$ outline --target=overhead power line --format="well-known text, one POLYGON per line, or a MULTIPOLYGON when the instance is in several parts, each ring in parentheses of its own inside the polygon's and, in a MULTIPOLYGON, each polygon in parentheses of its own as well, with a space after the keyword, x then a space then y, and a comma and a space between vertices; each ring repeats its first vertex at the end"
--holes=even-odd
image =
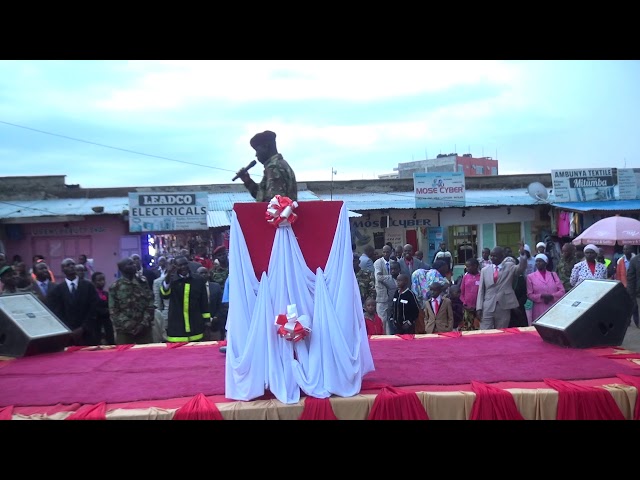
POLYGON ((39 133, 57 137, 101 147, 144 156, 185 164, 224 171, 235 173, 235 171, 209 165, 205 165, 156 155, 108 145, 100 143, 77 138, 50 132, 26 126, 0 120, 0 123, 3 124, 32 131, 39 133))

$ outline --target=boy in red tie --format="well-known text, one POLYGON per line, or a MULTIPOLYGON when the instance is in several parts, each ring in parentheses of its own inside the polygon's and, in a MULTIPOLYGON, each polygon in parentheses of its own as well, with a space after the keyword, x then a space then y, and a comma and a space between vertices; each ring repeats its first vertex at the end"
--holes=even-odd
POLYGON ((440 282, 435 282, 430 285, 431 299, 425 303, 425 327, 426 333, 435 333, 448 332, 452 331, 454 322, 452 304, 450 299, 442 295, 443 286, 440 282))

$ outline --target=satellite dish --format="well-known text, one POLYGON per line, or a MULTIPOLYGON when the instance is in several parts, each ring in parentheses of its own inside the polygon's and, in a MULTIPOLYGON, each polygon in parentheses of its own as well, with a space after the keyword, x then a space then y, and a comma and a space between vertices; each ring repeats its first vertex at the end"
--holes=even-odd
POLYGON ((527 188, 527 192, 534 200, 546 202, 548 198, 549 194, 546 187, 542 183, 538 182, 534 182, 529 184, 527 188))

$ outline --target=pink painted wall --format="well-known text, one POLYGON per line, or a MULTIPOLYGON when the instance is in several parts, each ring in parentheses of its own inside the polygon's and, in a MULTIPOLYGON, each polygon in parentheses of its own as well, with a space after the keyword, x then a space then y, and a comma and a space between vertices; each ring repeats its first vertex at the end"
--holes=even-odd
POLYGON ((119 215, 101 215, 89 217, 80 222, 35 223, 22 225, 22 240, 6 238, 5 243, 8 262, 16 254, 20 255, 30 269, 33 255, 38 254, 45 256, 46 262, 59 282, 62 278, 60 263, 64 258, 70 257, 77 261, 80 254, 86 254, 88 258, 93 258, 93 264, 96 270, 105 273, 108 287, 116 278, 117 264, 120 258, 120 237, 132 235, 128 232, 128 222, 123 221, 119 215))

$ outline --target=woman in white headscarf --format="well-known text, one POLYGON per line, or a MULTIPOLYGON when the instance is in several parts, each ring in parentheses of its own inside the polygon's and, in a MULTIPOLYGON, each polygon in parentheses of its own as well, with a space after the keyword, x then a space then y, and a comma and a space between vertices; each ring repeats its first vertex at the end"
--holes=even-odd
POLYGON ((532 321, 536 320, 550 308, 565 294, 565 290, 561 281, 556 273, 547 271, 546 267, 548 262, 548 258, 544 253, 539 253, 535 258, 536 271, 526 277, 527 289, 527 298, 533 302, 532 317, 532 321))
POLYGON ((570 284, 574 287, 586 279, 607 279, 607 269, 605 265, 596 261, 599 250, 597 246, 590 244, 584 247, 584 259, 574 265, 570 278, 570 284))

